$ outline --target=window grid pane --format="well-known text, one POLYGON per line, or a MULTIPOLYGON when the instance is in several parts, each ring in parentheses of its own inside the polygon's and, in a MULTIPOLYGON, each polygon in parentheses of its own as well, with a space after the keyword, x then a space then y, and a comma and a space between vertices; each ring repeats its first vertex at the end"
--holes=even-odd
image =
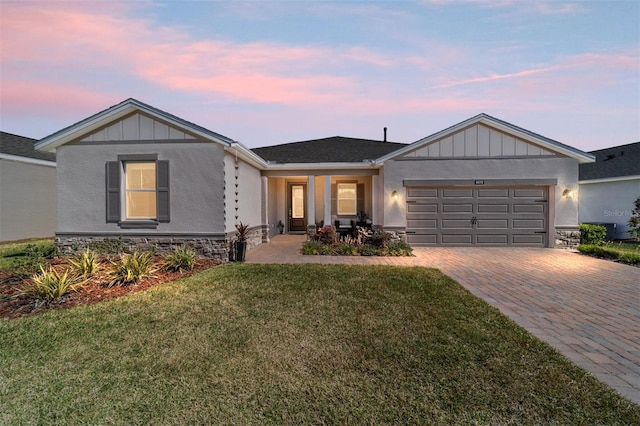
POLYGON ((125 194, 126 192, 125 203, 126 219, 155 219, 157 215, 156 188, 156 166, 155 162, 143 162, 139 163, 133 162, 127 162, 125 165, 125 194))
POLYGON ((356 215, 357 197, 357 183, 343 183, 341 184, 337 184, 337 213, 340 215, 356 215))

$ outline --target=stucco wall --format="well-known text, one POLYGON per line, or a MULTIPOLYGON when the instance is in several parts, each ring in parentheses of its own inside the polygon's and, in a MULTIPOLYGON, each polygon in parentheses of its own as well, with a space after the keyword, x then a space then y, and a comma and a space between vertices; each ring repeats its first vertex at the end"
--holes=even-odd
POLYGON ((0 241, 10 241, 30 238, 51 237, 55 235, 56 221, 56 167, 0 159, 0 182, 1 186, 0 197, 0 241))
POLYGON ((636 198, 640 197, 640 179, 613 182, 588 183, 588 181, 580 184, 580 188, 578 196, 579 208, 579 223, 615 223, 617 226, 615 237, 617 239, 627 239, 631 236, 626 232, 630 229, 627 224, 634 206, 634 202, 636 198))
POLYGON ((241 222, 244 224, 248 224, 251 228, 262 225, 261 215, 263 206, 262 195, 262 188, 261 175, 259 170, 239 159, 236 161, 235 156, 231 153, 226 153, 224 159, 225 180, 226 186, 225 192, 226 198, 226 215, 227 219, 226 228, 226 232, 234 232, 236 223, 241 222), (236 163, 238 167, 237 179, 238 187, 237 186, 238 194, 236 198, 236 163), (236 222, 236 213, 238 217, 236 222), (236 206, 238 207, 237 213, 236 206))
POLYGON ((57 149, 57 183, 58 205, 57 233, 159 234, 224 233, 224 207, 223 190, 224 186, 223 147, 215 143, 194 141, 154 141, 153 143, 133 142, 110 143, 106 142, 70 143, 57 149), (118 154, 157 154, 159 160, 169 160, 170 178, 170 222, 158 224, 157 229, 123 229, 116 223, 106 223, 105 200, 105 165, 107 161, 117 161, 118 154))
POLYGON ((557 179, 556 190, 549 193, 554 195, 554 200, 550 200, 550 209, 555 209, 554 222, 551 226, 562 227, 575 227, 578 223, 578 203, 576 198, 568 199, 561 196, 564 189, 578 190, 578 161, 571 158, 517 158, 512 159, 452 159, 448 160, 424 159, 393 160, 385 163, 382 182, 384 188, 381 201, 384 206, 384 227, 406 227, 404 179, 429 179, 436 180, 459 179, 557 179), (393 191, 399 191, 400 197, 397 202, 392 200, 391 195, 393 191))

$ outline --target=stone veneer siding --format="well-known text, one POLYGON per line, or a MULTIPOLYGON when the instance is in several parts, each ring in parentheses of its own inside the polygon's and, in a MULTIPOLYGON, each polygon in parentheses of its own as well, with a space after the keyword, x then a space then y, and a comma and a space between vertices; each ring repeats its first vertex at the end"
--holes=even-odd
POLYGON ((579 229, 575 228, 556 228, 555 233, 555 243, 554 248, 563 249, 576 249, 580 242, 580 233, 579 229))
MULTIPOLYGON (((182 236, 125 235, 111 236, 75 235, 57 235, 55 242, 61 254, 69 255, 90 247, 99 250, 101 246, 105 248, 118 248, 128 251, 139 249, 143 250, 153 248, 159 253, 171 253, 176 247, 189 246, 193 248, 198 255, 219 260, 226 263, 229 259, 229 255, 231 242, 235 240, 236 233, 232 232, 220 237, 182 236)), ((247 250, 264 242, 264 231, 262 226, 251 228, 248 238, 247 250)))

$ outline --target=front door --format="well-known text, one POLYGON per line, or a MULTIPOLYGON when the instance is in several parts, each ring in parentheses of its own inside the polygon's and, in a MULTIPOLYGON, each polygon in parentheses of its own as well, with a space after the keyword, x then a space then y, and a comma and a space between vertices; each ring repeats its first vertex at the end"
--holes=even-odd
POLYGON ((288 205, 289 231, 300 231, 306 232, 306 184, 288 183, 288 205))

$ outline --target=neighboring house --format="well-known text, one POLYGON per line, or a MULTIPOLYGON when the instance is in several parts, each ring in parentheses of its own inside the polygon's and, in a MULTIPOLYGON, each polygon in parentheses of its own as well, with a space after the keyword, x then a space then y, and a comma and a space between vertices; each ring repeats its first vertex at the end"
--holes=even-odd
POLYGON ((628 223, 635 201, 640 195, 640 142, 628 144, 590 152, 597 160, 593 163, 580 164, 579 177, 580 190, 579 201, 579 223, 600 223, 608 226, 608 239, 630 239, 628 223))
POLYGON ((60 246, 82 245, 93 239, 121 237, 130 245, 153 243, 162 248, 185 242, 193 243, 200 252, 224 258, 238 221, 252 225, 252 244, 266 242, 278 232, 277 223, 283 221, 286 232, 313 232, 318 224, 367 218, 371 226, 397 233, 412 245, 527 246, 549 247, 576 244, 578 217, 577 201, 564 195, 567 190, 578 191, 578 164, 594 161, 591 155, 484 114, 479 115, 409 145, 378 141, 336 137, 249 150, 235 141, 131 98, 41 140, 37 149, 57 153, 58 175, 58 239, 60 246))
POLYGON ((10 241, 54 236, 56 228, 56 171, 55 154, 37 151, 33 148, 37 140, 0 131, 0 241, 10 241))

